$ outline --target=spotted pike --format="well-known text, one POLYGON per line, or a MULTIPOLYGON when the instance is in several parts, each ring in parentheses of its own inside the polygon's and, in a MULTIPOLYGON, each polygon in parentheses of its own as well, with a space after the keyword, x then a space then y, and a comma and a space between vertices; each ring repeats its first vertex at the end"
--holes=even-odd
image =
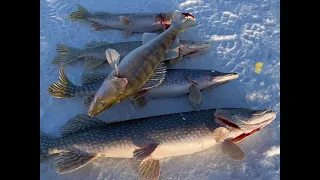
MULTIPOLYGON (((240 76, 236 73, 223 73, 218 71, 212 70, 200 70, 178 69, 168 69, 166 75, 166 79, 158 86, 148 90, 144 96, 140 97, 140 99, 134 102, 140 102, 142 103, 137 105, 140 106, 145 105, 147 97, 152 98, 158 98, 173 97, 180 96, 185 94, 189 94, 189 99, 192 105, 196 107, 200 105, 201 101, 201 95, 200 98, 200 102, 197 103, 198 99, 192 96, 195 92, 192 91, 195 85, 197 92, 208 88, 212 89, 218 87, 222 85, 230 82, 240 76)), ((83 104, 88 107, 92 101, 93 97, 101 86, 104 80, 108 75, 105 73, 92 72, 90 73, 83 73, 81 79, 82 83, 81 87, 76 85, 70 81, 65 72, 62 65, 59 72, 59 81, 52 84, 48 89, 49 94, 56 98, 69 98, 77 96, 83 96, 83 104)))
POLYGON ((148 90, 161 84, 165 77, 166 67, 163 61, 167 59, 171 59, 179 57, 179 41, 176 37, 178 34, 190 28, 197 26, 197 24, 195 20, 189 18, 185 18, 179 11, 174 11, 171 26, 164 32, 157 36, 155 34, 145 33, 142 35, 143 45, 137 48, 132 51, 120 61, 120 55, 115 49, 107 49, 106 54, 106 59, 114 70, 109 75, 105 80, 97 92, 89 108, 88 115, 95 116, 110 107, 129 97, 132 99, 137 99, 148 90))
MULTIPOLYGON (((142 45, 142 41, 134 41, 132 42, 122 42, 116 43, 98 42, 94 42, 86 44, 85 49, 79 49, 68 46, 62 44, 58 44, 56 48, 58 55, 52 62, 54 64, 62 65, 70 63, 81 59, 85 60, 84 66, 88 69, 92 69, 97 67, 106 61, 106 57, 105 52, 108 48, 115 49, 120 55, 121 59, 131 52, 133 50, 137 48, 142 45)), ((192 41, 184 40, 180 40, 179 49, 179 56, 185 57, 189 57, 202 54, 211 48, 211 44, 208 42, 192 41)), ((170 59, 172 63, 176 59, 170 59)))
POLYGON ((140 161, 139 172, 140 179, 157 180, 160 174, 160 160, 167 157, 187 155, 193 154, 207 149, 219 144, 223 153, 234 160, 241 160, 245 159, 245 154, 236 143, 241 141, 259 130, 270 123, 275 119, 276 114, 270 110, 256 110, 236 108, 226 108, 224 109, 212 109, 164 115, 112 123, 108 123, 87 115, 78 115, 66 123, 60 130, 62 137, 56 138, 51 137, 40 132, 40 159, 53 154, 58 154, 54 162, 58 173, 62 174, 71 172, 80 168, 99 157, 128 158, 133 158, 140 161))
MULTIPOLYGON (((91 13, 86 10, 83 6, 77 5, 79 11, 73 12, 69 15, 72 20, 85 20, 89 21, 93 23, 92 28, 94 30, 98 30, 102 28, 110 28, 124 30, 126 37, 130 36, 133 32, 151 32, 163 30, 169 28, 171 24, 172 20, 172 16, 173 12, 161 13, 132 13, 114 14, 106 12, 97 12, 91 13)), ((193 19, 195 17, 188 13, 183 13, 184 16, 193 19)))

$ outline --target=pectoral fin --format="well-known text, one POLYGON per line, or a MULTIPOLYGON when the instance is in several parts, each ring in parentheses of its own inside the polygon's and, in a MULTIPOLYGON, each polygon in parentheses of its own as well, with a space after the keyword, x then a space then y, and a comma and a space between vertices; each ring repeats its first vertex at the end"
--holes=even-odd
POLYGON ((198 85, 195 81, 191 80, 192 83, 190 87, 189 88, 190 93, 189 96, 189 100, 193 107, 194 106, 195 108, 199 108, 202 101, 201 93, 198 85))
POLYGON ((222 142, 221 147, 221 149, 223 154, 227 154, 228 156, 234 160, 241 160, 245 159, 245 155, 244 153, 239 146, 234 143, 233 143, 231 138, 227 139, 226 139, 222 142))
POLYGON ((77 154, 70 152, 63 152, 59 154, 59 156, 55 159, 54 163, 56 167, 57 171, 57 173, 62 174, 63 174, 74 171, 84 166, 96 158, 98 157, 96 156, 86 156, 77 154))
POLYGON ((108 48, 105 53, 106 54, 106 58, 110 66, 116 70, 117 75, 119 75, 119 73, 118 66, 117 66, 120 60, 120 55, 116 50, 109 48, 108 48))

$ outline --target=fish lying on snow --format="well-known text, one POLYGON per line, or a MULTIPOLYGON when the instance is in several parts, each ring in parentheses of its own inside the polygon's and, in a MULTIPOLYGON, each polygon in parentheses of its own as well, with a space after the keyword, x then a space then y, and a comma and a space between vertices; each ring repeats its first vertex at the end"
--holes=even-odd
MULTIPOLYGON (((160 85, 149 90, 139 99, 135 100, 138 106, 143 106, 146 102, 146 97, 156 98, 169 97, 173 97, 180 96, 185 94, 189 94, 189 99, 192 105, 196 107, 200 105, 202 99, 201 96, 200 91, 208 88, 212 89, 232 81, 238 77, 238 73, 223 73, 218 71, 210 70, 200 70, 178 69, 168 69, 166 73, 166 78, 160 85)), ((69 98, 77 96, 83 96, 83 104, 88 107, 92 101, 93 97, 101 86, 104 80, 108 75, 104 73, 94 72, 87 73, 83 73, 81 78, 82 84, 81 86, 74 85, 69 79, 66 74, 62 65, 59 72, 59 81, 52 84, 48 89, 49 94, 56 98, 69 98)))
POLYGON ((197 24, 195 20, 189 18, 185 18, 179 11, 174 11, 171 26, 164 32, 157 36, 155 34, 145 33, 142 35, 143 45, 140 46, 132 51, 120 61, 120 55, 115 49, 107 49, 106 54, 106 58, 110 65, 114 69, 105 80, 97 92, 89 108, 88 115, 91 116, 95 116, 110 107, 129 97, 132 99, 136 99, 144 94, 148 90, 161 84, 165 77, 166 67, 163 61, 179 57, 179 41, 176 37, 178 34, 190 28, 197 26, 197 24))
MULTIPOLYGON (((134 32, 152 32, 166 29, 170 27, 172 20, 172 16, 173 12, 161 13, 132 13, 114 14, 106 12, 99 12, 91 13, 86 10, 83 6, 77 5, 79 11, 73 12, 69 15, 72 20, 85 20, 93 22, 92 29, 94 30, 98 30, 102 28, 108 28, 119 29, 124 30, 126 37, 130 36, 134 32)), ((193 19, 195 17, 188 13, 181 13, 186 17, 193 19)))
POLYGON ((244 160, 245 154, 236 143, 248 137, 270 123, 275 119, 276 114, 270 110, 255 110, 238 108, 224 108, 222 109, 213 109, 173 114, 164 115, 112 123, 108 123, 87 115, 79 115, 68 121, 60 130, 62 137, 54 138, 48 136, 40 132, 40 159, 53 154, 58 154, 54 162, 58 173, 62 174, 77 170, 98 157, 131 158, 140 161, 139 174, 142 179, 148 179, 158 180, 160 173, 160 159, 168 157, 192 154, 205 150, 221 143, 221 148, 222 152, 234 160, 244 160))
MULTIPOLYGON (((59 55, 51 62, 54 64, 58 64, 60 65, 67 64, 80 59, 85 59, 85 64, 84 64, 87 69, 92 69, 97 67, 106 61, 106 57, 105 52, 108 48, 115 49, 119 53, 121 58, 125 57, 128 54, 133 50, 137 48, 142 45, 142 41, 135 41, 131 42, 126 42, 112 43, 112 44, 105 42, 96 42, 88 43, 85 49, 79 49, 60 44, 58 44, 56 49, 59 55)), ((208 42, 192 41, 184 40, 180 40, 179 49, 179 57, 172 59, 169 61, 173 62, 181 57, 189 57, 202 54, 211 48, 211 44, 208 42)))

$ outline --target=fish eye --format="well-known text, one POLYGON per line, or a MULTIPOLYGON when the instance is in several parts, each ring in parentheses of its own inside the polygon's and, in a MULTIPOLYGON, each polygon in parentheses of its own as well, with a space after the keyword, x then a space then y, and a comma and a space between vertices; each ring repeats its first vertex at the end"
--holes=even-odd
POLYGON ((102 101, 100 101, 99 104, 100 108, 102 106, 104 106, 104 102, 102 101))

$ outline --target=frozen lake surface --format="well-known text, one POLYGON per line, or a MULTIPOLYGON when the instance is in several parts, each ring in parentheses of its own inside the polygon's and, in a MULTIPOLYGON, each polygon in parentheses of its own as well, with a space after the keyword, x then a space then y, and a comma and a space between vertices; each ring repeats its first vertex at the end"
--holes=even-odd
MULTIPOLYGON (((110 43, 128 41, 141 40, 141 34, 135 34, 126 40, 120 30, 107 30, 96 32, 92 32, 88 23, 71 21, 67 16, 76 9, 76 4, 82 4, 89 12, 102 11, 113 13, 158 12, 156 13, 178 10, 190 13, 195 16, 200 25, 179 35, 180 39, 212 41, 214 46, 205 54, 180 61, 173 67, 178 68, 201 69, 213 69, 223 72, 235 72, 240 74, 239 78, 212 91, 204 91, 201 109, 227 107, 232 108, 238 107, 257 108, 261 109, 268 108, 277 112, 277 119, 260 131, 239 144, 246 154, 246 159, 238 163, 222 155, 218 148, 212 148, 194 155, 169 158, 161 161, 161 172, 160 179, 183 179, 242 180, 273 180, 280 179, 280 11, 280 2, 276 0, 222 0, 123 0, 119 1, 103 0, 40 0, 40 126, 41 131, 52 136, 59 136, 59 128, 71 118, 78 114, 87 114, 87 109, 82 105, 80 97, 68 99, 54 99, 46 92, 49 85, 57 81, 59 68, 51 63, 56 55, 56 44, 60 43, 74 47, 83 48, 85 44, 94 41, 106 41, 110 43), (255 66, 258 61, 263 63, 260 75, 255 72, 255 66)), ((56 174, 55 170, 52 165, 53 159, 49 158, 40 162, 40 176, 42 180, 59 179, 138 179, 137 172, 133 160, 125 159, 99 158, 78 171, 63 175, 56 174)), ((145 108, 141 109, 135 107, 127 101, 117 105, 97 116, 104 121, 111 122, 149 116, 180 112, 193 110, 186 95, 177 98, 150 100, 145 108)), ((83 69, 83 60, 64 67, 71 81, 80 84, 80 79, 83 69)), ((101 71, 108 65, 104 64, 96 70, 101 71)))

